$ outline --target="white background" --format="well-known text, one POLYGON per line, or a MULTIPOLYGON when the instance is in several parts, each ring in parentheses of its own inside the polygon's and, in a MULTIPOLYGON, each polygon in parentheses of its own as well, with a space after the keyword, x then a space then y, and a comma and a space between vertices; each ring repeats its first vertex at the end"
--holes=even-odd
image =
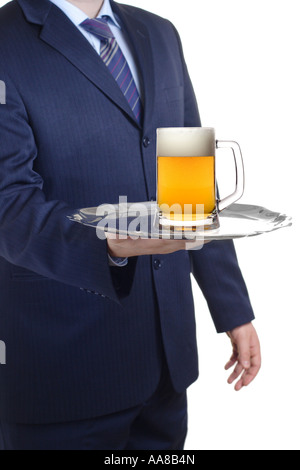
MULTIPOLYGON (((198 324, 198 334, 201 375, 199 381, 189 389, 190 422, 186 450, 299 450, 300 349, 299 269, 299 234, 298 215, 299 143, 300 76, 299 57, 299 6, 297 0, 225 0, 126 0, 126 3, 152 11, 171 20, 177 28, 182 38, 186 59, 197 96, 203 125, 216 128, 218 139, 236 139, 242 147, 246 170, 246 192, 241 202, 256 204, 294 216, 294 227, 267 235, 237 241, 236 246, 243 272, 246 279, 257 318, 255 325, 260 335, 263 354, 263 368, 259 377, 252 386, 237 393, 226 383, 228 374, 222 369, 232 353, 227 336, 216 334, 205 302, 197 286, 194 287, 198 324)), ((219 164, 219 178, 222 184, 226 167, 219 164)), ((7 2, 0 0, 0 5, 7 2)))

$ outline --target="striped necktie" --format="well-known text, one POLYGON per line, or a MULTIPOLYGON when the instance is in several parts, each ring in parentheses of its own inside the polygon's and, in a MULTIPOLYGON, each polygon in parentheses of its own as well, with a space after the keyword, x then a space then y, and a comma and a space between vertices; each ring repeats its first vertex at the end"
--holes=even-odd
POLYGON ((101 39, 101 50, 100 54, 101 58, 116 81, 128 102, 136 118, 140 125, 142 124, 142 103, 133 77, 126 59, 113 34, 108 24, 107 19, 103 18, 99 18, 95 19, 88 19, 79 25, 90 33, 101 39))

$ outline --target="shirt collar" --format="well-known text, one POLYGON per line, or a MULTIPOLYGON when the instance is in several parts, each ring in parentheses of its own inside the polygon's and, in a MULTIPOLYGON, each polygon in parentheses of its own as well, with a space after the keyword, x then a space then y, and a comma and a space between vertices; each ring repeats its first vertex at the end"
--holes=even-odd
MULTIPOLYGON (((64 12, 74 24, 78 27, 81 23, 87 19, 87 17, 85 13, 77 7, 66 0, 49 0, 64 12)), ((105 16, 109 17, 109 22, 114 25, 121 29, 120 25, 116 18, 115 14, 113 12, 111 7, 110 0, 104 0, 103 5, 99 13, 98 18, 105 16)))
POLYGON ((103 6, 102 7, 99 13, 98 18, 104 16, 110 17, 109 18, 109 22, 110 22, 116 26, 121 29, 121 27, 117 19, 115 14, 113 12, 111 7, 110 0, 104 0, 103 6))

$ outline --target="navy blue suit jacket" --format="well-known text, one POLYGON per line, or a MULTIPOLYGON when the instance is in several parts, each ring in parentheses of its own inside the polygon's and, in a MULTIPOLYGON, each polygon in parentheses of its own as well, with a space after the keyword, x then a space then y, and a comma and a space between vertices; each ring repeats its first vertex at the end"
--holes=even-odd
POLYGON ((155 137, 157 127, 200 126, 197 104, 185 64, 178 34, 171 23, 145 11, 112 2, 112 6, 131 40, 143 80, 145 96, 145 112, 143 129, 138 125, 122 93, 92 47, 63 13, 47 0, 15 0, 0 10, 0 80, 5 81, 7 90, 6 103, 0 107, 0 339, 6 343, 7 365, 0 367, 0 418, 19 423, 38 423, 70 421, 94 417, 124 409, 142 402, 154 392, 159 381, 163 350, 166 355, 173 384, 179 393, 197 379, 198 368, 194 310, 190 276, 192 271, 205 296, 218 331, 223 332, 253 320, 253 311, 231 242, 212 243, 199 252, 181 252, 165 256, 132 258, 126 268, 109 268, 106 242, 98 239, 94 230, 69 221, 66 216, 78 208, 118 202, 119 195, 126 195, 129 201, 144 201, 156 197, 155 137), (100 294, 95 296, 82 288, 100 294))

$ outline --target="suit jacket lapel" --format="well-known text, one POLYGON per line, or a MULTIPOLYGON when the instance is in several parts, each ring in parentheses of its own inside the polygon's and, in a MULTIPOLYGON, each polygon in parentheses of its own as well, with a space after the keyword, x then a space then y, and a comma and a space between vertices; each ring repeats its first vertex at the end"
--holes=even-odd
POLYGON ((118 16, 128 35, 134 49, 143 80, 145 97, 144 118, 144 128, 152 119, 155 94, 154 66, 153 53, 149 37, 147 26, 128 11, 128 7, 118 4, 111 0, 112 9, 118 16))
POLYGON ((97 53, 86 39, 68 18, 65 14, 52 4, 43 0, 38 0, 34 9, 32 3, 37 1, 35 0, 18 0, 28 20, 37 24, 42 24, 40 39, 54 48, 63 55, 93 83, 130 117, 137 125, 139 125, 126 99, 107 68, 97 53))
MULTIPOLYGON (((93 83, 130 117, 138 127, 139 125, 126 99, 105 65, 101 60, 95 50, 62 11, 50 2, 45 0, 17 0, 28 21, 42 26, 40 38, 63 55, 93 83)), ((126 6, 117 4, 111 0, 112 8, 118 16, 132 43, 142 75, 144 86, 145 95, 144 118, 144 126, 151 122, 154 102, 154 77, 153 54, 146 25, 135 17, 126 6)))

